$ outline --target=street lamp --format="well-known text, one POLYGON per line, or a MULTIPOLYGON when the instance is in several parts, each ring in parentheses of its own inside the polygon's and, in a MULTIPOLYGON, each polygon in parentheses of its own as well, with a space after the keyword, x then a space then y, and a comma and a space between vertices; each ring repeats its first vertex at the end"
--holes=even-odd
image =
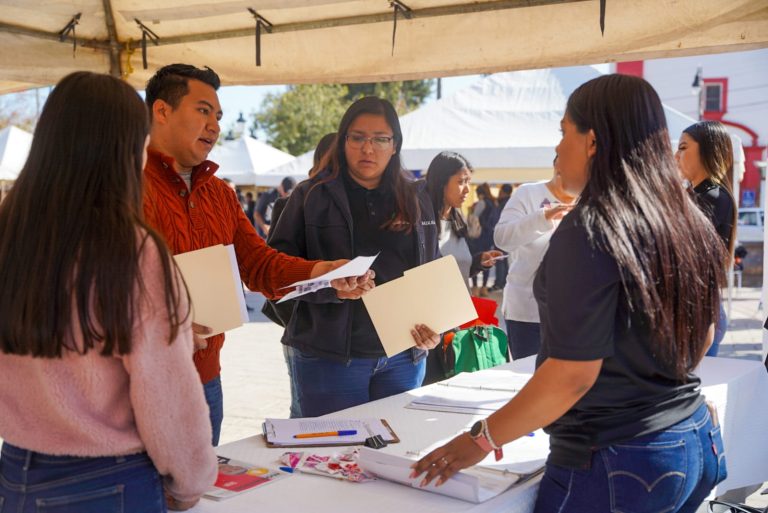
POLYGON ((241 111, 238 118, 235 123, 234 134, 234 138, 240 138, 243 134, 245 132, 245 128, 247 123, 241 111))
POLYGON ((703 71, 702 66, 698 66, 692 85, 692 94, 698 95, 698 105, 697 112, 699 121, 703 120, 704 106, 703 96, 704 92, 703 82, 702 75, 703 71))

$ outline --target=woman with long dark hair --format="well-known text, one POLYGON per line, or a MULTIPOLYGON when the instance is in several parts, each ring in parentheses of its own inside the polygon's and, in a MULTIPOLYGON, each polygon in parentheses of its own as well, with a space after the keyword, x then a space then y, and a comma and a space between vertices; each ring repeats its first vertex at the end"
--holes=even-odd
MULTIPOLYGON (((729 174, 733 171, 733 151, 730 135, 723 124, 717 121, 701 121, 686 128, 682 133, 675 156, 682 175, 690 184, 702 209, 712 222, 727 251, 723 267, 727 269, 731 263, 734 249, 737 207, 731 191, 729 174)), ((706 356, 717 356, 720 343, 724 337, 727 326, 727 318, 721 302, 719 315, 713 343, 706 356)))
MULTIPOLYGON (((310 259, 341 258, 379 254, 372 267, 377 285, 401 277, 405 271, 434 259, 438 255, 436 226, 433 209, 423 183, 413 181, 402 167, 400 160, 402 136, 396 111, 388 101, 374 97, 365 97, 353 103, 342 117, 333 147, 321 160, 322 171, 300 184, 292 194, 270 240, 272 247, 288 254, 310 259)), ((366 291, 360 287, 348 293, 325 290, 299 297, 281 342, 294 348, 290 355, 301 415, 316 416, 392 395, 420 386, 424 376, 426 351, 438 344, 439 336, 426 326, 417 324, 412 331, 414 347, 388 359, 360 296, 366 291)))
POLYGON ((149 131, 148 112, 139 95, 123 81, 106 75, 78 72, 65 77, 52 91, 41 114, 27 162, 0 210, 0 407, 0 436, 4 441, 0 463, 0 492, 6 510, 25 512, 66 504, 74 511, 115 511, 118 504, 126 511, 159 512, 171 509, 189 509, 216 479, 216 459, 210 443, 211 429, 202 389, 191 358, 193 350, 189 296, 162 238, 144 223, 142 211, 142 174, 149 131))
POLYGON ((541 315, 542 346, 533 378, 506 406, 417 462, 413 474, 442 482, 461 469, 478 462, 503 445, 543 426, 550 437, 550 452, 535 508, 536 512, 630 511, 637 512, 694 512, 713 487, 727 475, 720 432, 699 391, 700 380, 692 373, 710 345, 719 306, 719 287, 724 281, 723 246, 711 242, 716 235, 712 225, 680 184, 661 103, 654 89, 641 78, 610 74, 584 83, 570 96, 561 125, 563 135, 556 152, 563 189, 580 199, 556 230, 533 284, 541 315))
POLYGON ((501 255, 501 251, 493 250, 471 253, 467 239, 467 226, 461 208, 470 191, 469 187, 474 170, 469 162, 461 155, 455 152, 445 151, 437 155, 429 165, 426 178, 427 188, 433 207, 435 217, 438 221, 439 247, 442 255, 453 255, 457 262, 465 280, 481 271, 490 269, 494 262, 494 258, 501 255))

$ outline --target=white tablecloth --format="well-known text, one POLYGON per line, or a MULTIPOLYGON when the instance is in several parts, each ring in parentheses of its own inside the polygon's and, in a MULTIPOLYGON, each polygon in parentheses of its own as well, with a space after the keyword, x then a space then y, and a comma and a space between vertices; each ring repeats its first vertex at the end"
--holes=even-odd
MULTIPOLYGON (((197 513, 244 512, 294 513, 298 512, 329 513, 341 510, 370 513, 425 513, 476 512, 531 513, 540 478, 513 488, 493 499, 478 505, 384 481, 355 484, 324 477, 297 473, 288 479, 266 485, 221 502, 204 499, 191 511, 197 513)), ((718 493, 733 488, 768 480, 768 374, 761 363, 748 361, 718 358, 706 358, 699 369, 705 395, 717 404, 722 423, 729 471, 729 478, 718 487, 718 493)), ((421 450, 439 440, 448 438, 471 425, 477 417, 467 415, 414 410, 403 408, 416 396, 425 395, 436 384, 332 414, 339 417, 352 418, 377 417, 387 419, 401 439, 401 443, 389 445, 385 450, 396 454, 407 455, 421 450)), ((268 449, 259 435, 218 447, 219 454, 259 465, 276 465, 276 461, 286 449, 268 449)), ((534 356, 495 369, 533 372, 534 356)), ((306 450, 321 454, 333 453, 339 448, 314 448, 306 450)), ((514 451, 507 450, 505 455, 514 457, 514 451)), ((542 448, 542 458, 547 451, 542 448)))

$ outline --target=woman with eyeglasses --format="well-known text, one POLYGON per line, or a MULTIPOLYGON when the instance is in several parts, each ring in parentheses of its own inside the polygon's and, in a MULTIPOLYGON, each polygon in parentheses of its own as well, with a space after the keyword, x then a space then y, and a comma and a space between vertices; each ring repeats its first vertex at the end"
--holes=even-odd
MULTIPOLYGON (((334 146, 322 159, 320 172, 296 187, 271 238, 271 245, 280 251, 305 258, 349 258, 379 254, 372 267, 377 285, 400 277, 409 269, 433 260, 438 256, 437 231, 434 213, 424 183, 413 181, 400 162, 402 135, 396 111, 388 101, 374 97, 365 97, 353 103, 341 119, 334 146)), ((321 415, 419 387, 424 377, 426 351, 438 344, 439 336, 426 325, 415 325, 412 331, 414 347, 388 358, 360 297, 367 291, 359 288, 351 292, 338 292, 327 289, 299 297, 281 342, 294 348, 290 357, 301 413, 306 417, 321 415)))
POLYGON ((720 285, 725 282, 723 245, 711 243, 717 233, 679 181, 661 101, 650 85, 638 77, 609 74, 582 84, 569 98, 561 124, 562 137, 556 149, 562 189, 580 199, 556 229, 532 285, 541 316, 541 346, 534 375, 507 405, 415 463, 413 477, 423 475, 423 482, 443 482, 458 471, 482 461, 491 451, 500 457, 503 445, 542 427, 549 435, 550 451, 534 511, 538 513, 564 512, 694 513, 716 484, 727 476, 720 428, 701 396, 699 379, 693 372, 710 345, 719 308, 720 285))
POLYGON ((28 158, 14 186, 0 208, 0 437, 4 440, 0 462, 0 510, 17 512, 132 512, 155 513, 189 509, 215 481, 217 462, 211 443, 211 425, 201 383, 192 360, 193 348, 192 321, 187 290, 162 237, 145 223, 142 208, 142 176, 147 157, 149 122, 146 105, 128 84, 111 76, 78 71, 62 79, 50 94, 40 116, 28 158))
MULTIPOLYGON (((675 157, 681 173, 690 184, 702 209, 712 222, 727 251, 727 257, 723 263, 724 268, 731 264, 734 248, 737 210, 729 182, 729 175, 733 167, 733 151, 730 135, 724 125, 717 121, 701 121, 686 128, 681 135, 675 157)), ((727 327, 727 318, 721 302, 714 340, 706 356, 717 356, 720 344, 725 335, 727 327)))

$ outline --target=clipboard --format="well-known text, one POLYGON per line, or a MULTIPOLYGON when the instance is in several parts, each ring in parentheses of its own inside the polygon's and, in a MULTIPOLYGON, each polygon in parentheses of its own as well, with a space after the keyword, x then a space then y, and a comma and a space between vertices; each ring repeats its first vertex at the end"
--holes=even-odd
POLYGON ((399 438, 390 425, 385 419, 348 419, 326 418, 297 418, 295 419, 265 419, 262 425, 263 434, 265 443, 268 448, 326 447, 365 445, 367 439, 379 435, 388 444, 401 442, 399 438), (354 429, 358 431, 358 435, 354 436, 296 439, 287 437, 286 433, 290 435, 304 433, 326 428, 311 427, 307 429, 301 425, 316 425, 320 423, 341 426, 334 429, 354 429), (279 441, 276 431, 276 424, 280 425, 277 429, 288 427, 293 429, 287 432, 281 429, 282 435, 279 441))

